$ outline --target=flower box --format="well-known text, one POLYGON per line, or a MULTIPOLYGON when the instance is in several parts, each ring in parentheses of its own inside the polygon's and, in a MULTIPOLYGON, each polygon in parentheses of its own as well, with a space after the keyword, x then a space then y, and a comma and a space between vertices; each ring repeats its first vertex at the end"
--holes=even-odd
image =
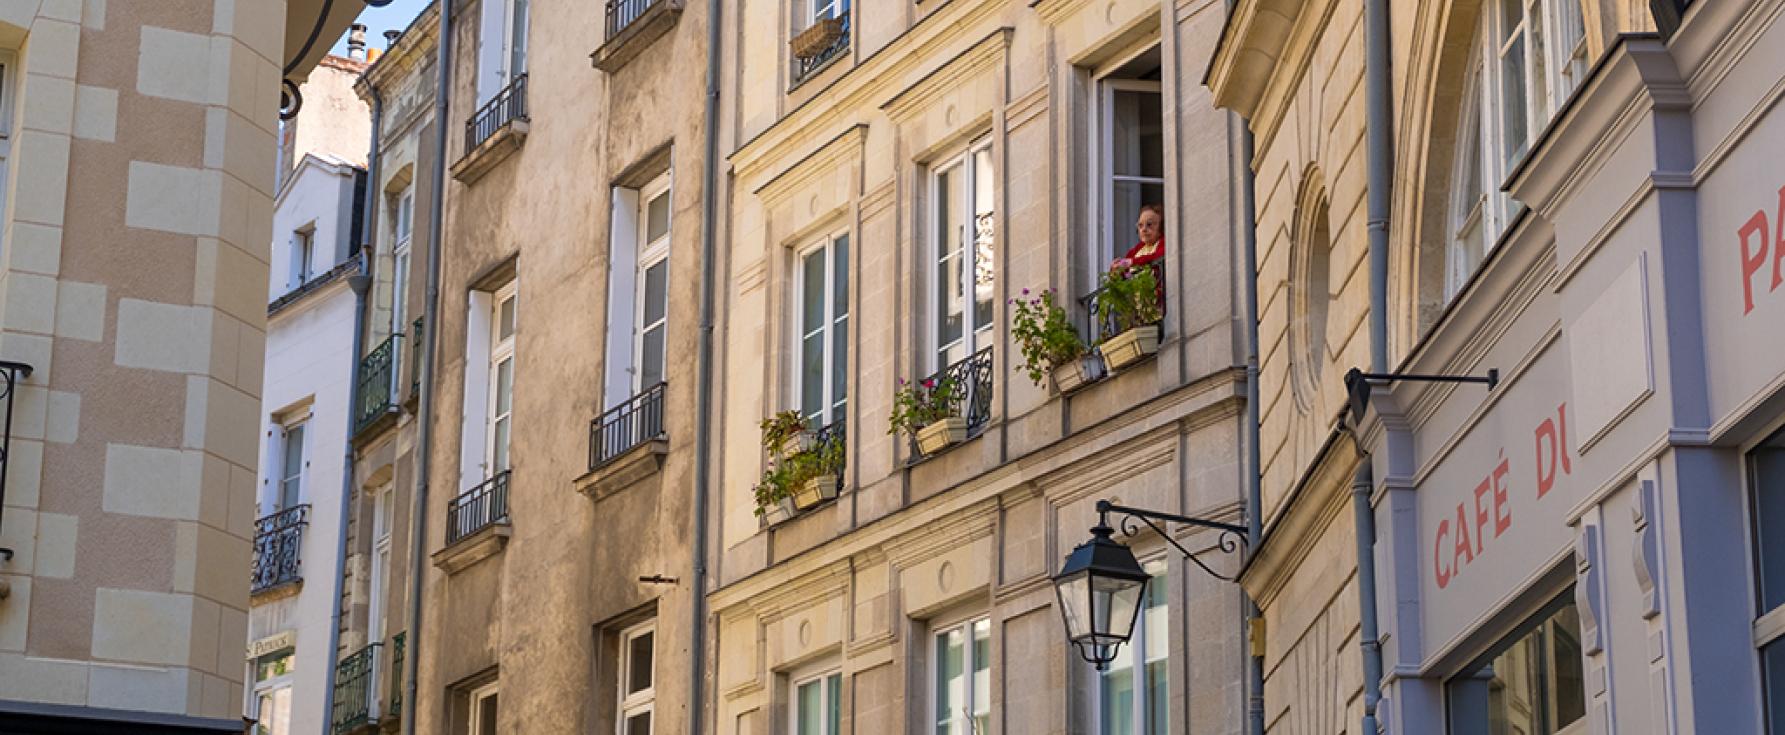
POLYGON ((762 515, 767 526, 773 526, 788 521, 796 514, 797 510, 792 498, 783 498, 773 505, 769 506, 762 515))
POLYGON ((1094 354, 1091 354, 1054 366, 1050 373, 1053 382, 1057 391, 1062 394, 1070 393, 1103 377, 1104 371, 1103 361, 1094 354))
POLYGON ((792 499, 793 504, 798 511, 808 510, 836 497, 839 483, 838 475, 831 474, 824 474, 812 478, 795 490, 792 499))
POLYGON ((810 26, 793 37, 790 41, 790 46, 794 56, 800 59, 811 59, 824 53, 843 37, 845 30, 845 19, 840 17, 818 19, 810 26))
POLYGON ((956 416, 939 420, 925 426, 917 432, 916 439, 920 452, 926 455, 932 455, 954 444, 964 441, 967 436, 967 424, 965 418, 956 416))
POLYGON ((1159 335, 1159 326, 1155 324, 1132 328, 1105 341, 1100 348, 1109 369, 1115 371, 1136 363, 1155 353, 1158 349, 1159 335))

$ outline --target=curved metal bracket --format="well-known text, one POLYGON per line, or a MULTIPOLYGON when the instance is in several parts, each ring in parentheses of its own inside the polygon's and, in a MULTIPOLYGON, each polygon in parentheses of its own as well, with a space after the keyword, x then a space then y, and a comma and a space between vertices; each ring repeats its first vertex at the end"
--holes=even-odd
POLYGON ((1216 546, 1224 554, 1237 554, 1246 543, 1247 530, 1244 526, 1205 519, 1117 505, 1105 500, 1099 500, 1095 506, 1104 524, 1108 526, 1108 516, 1113 513, 1121 516, 1119 527, 1125 536, 1132 537, 1138 535, 1139 531, 1136 521, 1146 525, 1177 550, 1186 559, 1216 579, 1228 582, 1236 582, 1238 577, 1220 574, 1203 562, 1173 537, 1161 523, 1176 523, 1210 529, 1218 531, 1216 546))

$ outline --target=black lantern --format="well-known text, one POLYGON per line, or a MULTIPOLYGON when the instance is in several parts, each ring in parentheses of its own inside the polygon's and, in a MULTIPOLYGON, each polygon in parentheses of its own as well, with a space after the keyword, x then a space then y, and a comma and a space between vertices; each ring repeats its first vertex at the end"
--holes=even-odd
POLYGON ((1092 538, 1074 549, 1067 557, 1059 573, 1053 578, 1069 639, 1077 648, 1081 656, 1102 672, 1116 656, 1118 647, 1130 639, 1149 577, 1128 547, 1112 540, 1112 529, 1101 519, 1091 530, 1092 538))

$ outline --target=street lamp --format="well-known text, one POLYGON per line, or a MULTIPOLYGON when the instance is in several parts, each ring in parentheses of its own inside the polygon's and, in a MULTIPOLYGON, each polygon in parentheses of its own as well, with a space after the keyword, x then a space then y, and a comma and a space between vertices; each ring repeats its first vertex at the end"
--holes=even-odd
POLYGON ((1116 656, 1120 645, 1130 640, 1149 578, 1129 547, 1114 540, 1108 518, 1110 513, 1123 514, 1123 533, 1131 537, 1138 531, 1132 522, 1137 519, 1154 530, 1185 557, 1215 577, 1229 582, 1234 579, 1212 571, 1168 534, 1156 521, 1174 522, 1220 530, 1218 546, 1224 553, 1234 553, 1247 530, 1243 526, 1115 505, 1104 499, 1095 504, 1100 519, 1090 530, 1092 538, 1073 549, 1053 579, 1069 640, 1083 658, 1102 672, 1116 656))

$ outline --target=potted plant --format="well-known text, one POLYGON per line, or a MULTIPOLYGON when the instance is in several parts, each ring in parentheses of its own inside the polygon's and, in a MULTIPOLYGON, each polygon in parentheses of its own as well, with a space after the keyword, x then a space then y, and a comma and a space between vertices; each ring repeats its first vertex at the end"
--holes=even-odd
POLYGON ((1011 335, 1018 343, 1025 361, 1024 368, 1033 383, 1040 386, 1045 375, 1051 377, 1055 387, 1063 395, 1102 377, 1102 363, 1095 353, 1089 350, 1072 324, 1065 309, 1055 302, 1055 292, 1050 288, 1031 298, 1029 289, 1023 289, 1022 298, 1010 299, 1015 308, 1011 335))
POLYGON ((914 385, 901 380, 893 399, 893 410, 889 420, 889 433, 905 432, 915 437, 920 453, 931 455, 966 439, 967 427, 965 418, 960 416, 956 406, 960 398, 959 380, 946 376, 927 378, 914 385))
POLYGON ((1099 348, 1109 369, 1117 371, 1156 353, 1159 340, 1159 323, 1164 316, 1158 281, 1153 268, 1148 266, 1118 265, 1103 275, 1094 305, 1097 319, 1103 324, 1112 325, 1116 335, 1101 342, 1099 348))
POLYGON ((768 465, 754 490, 756 513, 771 525, 787 520, 799 511, 808 509, 837 496, 838 476, 843 466, 845 445, 840 437, 818 442, 799 412, 790 410, 777 413, 761 422, 762 446, 769 456, 768 465))
POLYGON ((817 442, 788 458, 789 476, 793 504, 797 510, 807 510, 837 496, 840 471, 843 465, 844 442, 834 440, 817 442))
POLYGON ((813 23, 790 40, 790 47, 795 57, 801 59, 811 59, 822 54, 844 36, 846 16, 817 18, 813 23))

